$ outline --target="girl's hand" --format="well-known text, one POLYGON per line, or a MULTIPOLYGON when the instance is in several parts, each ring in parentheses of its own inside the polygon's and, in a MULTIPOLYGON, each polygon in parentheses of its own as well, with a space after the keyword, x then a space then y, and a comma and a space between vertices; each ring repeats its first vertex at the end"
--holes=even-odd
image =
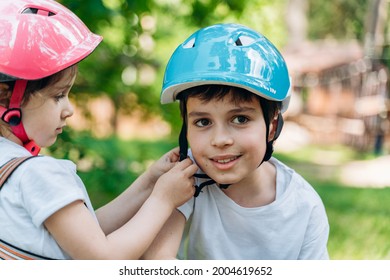
POLYGON ((158 160, 151 165, 148 170, 148 177, 151 184, 153 186, 156 182, 160 177, 160 176, 164 174, 172 168, 179 159, 179 147, 176 147, 165 154, 158 160))
POLYGON ((172 209, 176 208, 183 204, 191 198, 194 194, 195 190, 194 185, 195 181, 193 176, 198 169, 197 165, 193 163, 191 159, 188 158, 180 162, 177 162, 169 171, 162 175, 157 181, 151 196, 154 196, 171 205, 172 209))

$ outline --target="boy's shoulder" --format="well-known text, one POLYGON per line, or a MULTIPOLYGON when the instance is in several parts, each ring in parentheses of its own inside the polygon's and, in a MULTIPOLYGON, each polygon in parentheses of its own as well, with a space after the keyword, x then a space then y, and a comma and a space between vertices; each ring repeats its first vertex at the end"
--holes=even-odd
POLYGON ((303 176, 298 173, 292 168, 287 165, 273 156, 270 160, 271 163, 274 164, 277 170, 277 188, 284 190, 284 195, 292 195, 302 202, 313 203, 322 203, 321 199, 317 192, 313 187, 303 176))
POLYGON ((278 159, 274 157, 270 157, 272 158, 268 161, 271 163, 275 166, 277 173, 277 179, 283 178, 286 182, 284 183, 289 184, 291 184, 296 185, 296 184, 305 186, 309 186, 311 187, 310 183, 292 168, 283 162, 278 159))

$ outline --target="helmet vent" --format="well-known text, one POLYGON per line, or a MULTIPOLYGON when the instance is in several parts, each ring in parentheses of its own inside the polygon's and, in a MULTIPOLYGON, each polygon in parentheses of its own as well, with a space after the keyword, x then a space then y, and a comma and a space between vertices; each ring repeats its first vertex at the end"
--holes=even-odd
POLYGON ((25 8, 27 9, 23 10, 22 14, 38 14, 42 15, 51 16, 55 15, 55 13, 49 11, 36 8, 25 8))
POLYGON ((241 36, 240 36, 236 39, 235 44, 237 46, 248 46, 255 42, 255 39, 251 37, 243 35, 241 36))
POLYGON ((192 38, 183 44, 183 48, 187 49, 191 48, 194 48, 195 46, 195 38, 192 38))

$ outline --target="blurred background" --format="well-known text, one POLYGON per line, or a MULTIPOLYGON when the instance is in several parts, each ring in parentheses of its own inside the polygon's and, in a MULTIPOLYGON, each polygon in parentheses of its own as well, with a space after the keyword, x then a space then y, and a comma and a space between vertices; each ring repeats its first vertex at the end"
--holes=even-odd
POLYGON ((389 95, 390 35, 389 0, 250 0, 58 0, 78 15, 92 31, 103 36, 105 40, 92 55, 80 64, 78 77, 72 91, 72 100, 76 108, 75 114, 69 121, 69 126, 54 146, 44 152, 53 156, 70 159, 76 163, 96 208, 106 203, 121 192, 156 159, 176 145, 181 122, 177 104, 160 105, 159 98, 165 66, 174 49, 196 30, 207 25, 224 22, 241 23, 261 32, 279 48, 287 61, 293 84, 292 103, 285 116, 285 127, 276 144, 274 155, 303 175, 314 187, 324 201, 331 227, 328 247, 331 259, 390 259, 390 152, 389 95))

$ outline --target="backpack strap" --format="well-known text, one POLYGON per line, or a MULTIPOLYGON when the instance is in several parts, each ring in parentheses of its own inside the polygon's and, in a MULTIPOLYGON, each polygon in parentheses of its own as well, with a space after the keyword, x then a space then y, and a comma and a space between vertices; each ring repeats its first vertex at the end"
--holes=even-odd
POLYGON ((0 260, 51 260, 51 258, 49 258, 32 253, 19 248, 8 243, 0 239, 0 260))
MULTIPOLYGON (((24 250, 10 244, 0 239, 0 260, 48 260, 50 259, 24 250)), ((25 157, 13 158, 6 163, 0 167, 0 190, 6 181, 13 172, 19 165, 35 156, 27 156, 25 157)))
POLYGON ((35 156, 25 156, 27 157, 22 157, 14 158, 10 160, 2 166, 1 165, 0 172, 0 191, 1 189, 8 178, 19 165, 28 160, 34 157, 35 156))

